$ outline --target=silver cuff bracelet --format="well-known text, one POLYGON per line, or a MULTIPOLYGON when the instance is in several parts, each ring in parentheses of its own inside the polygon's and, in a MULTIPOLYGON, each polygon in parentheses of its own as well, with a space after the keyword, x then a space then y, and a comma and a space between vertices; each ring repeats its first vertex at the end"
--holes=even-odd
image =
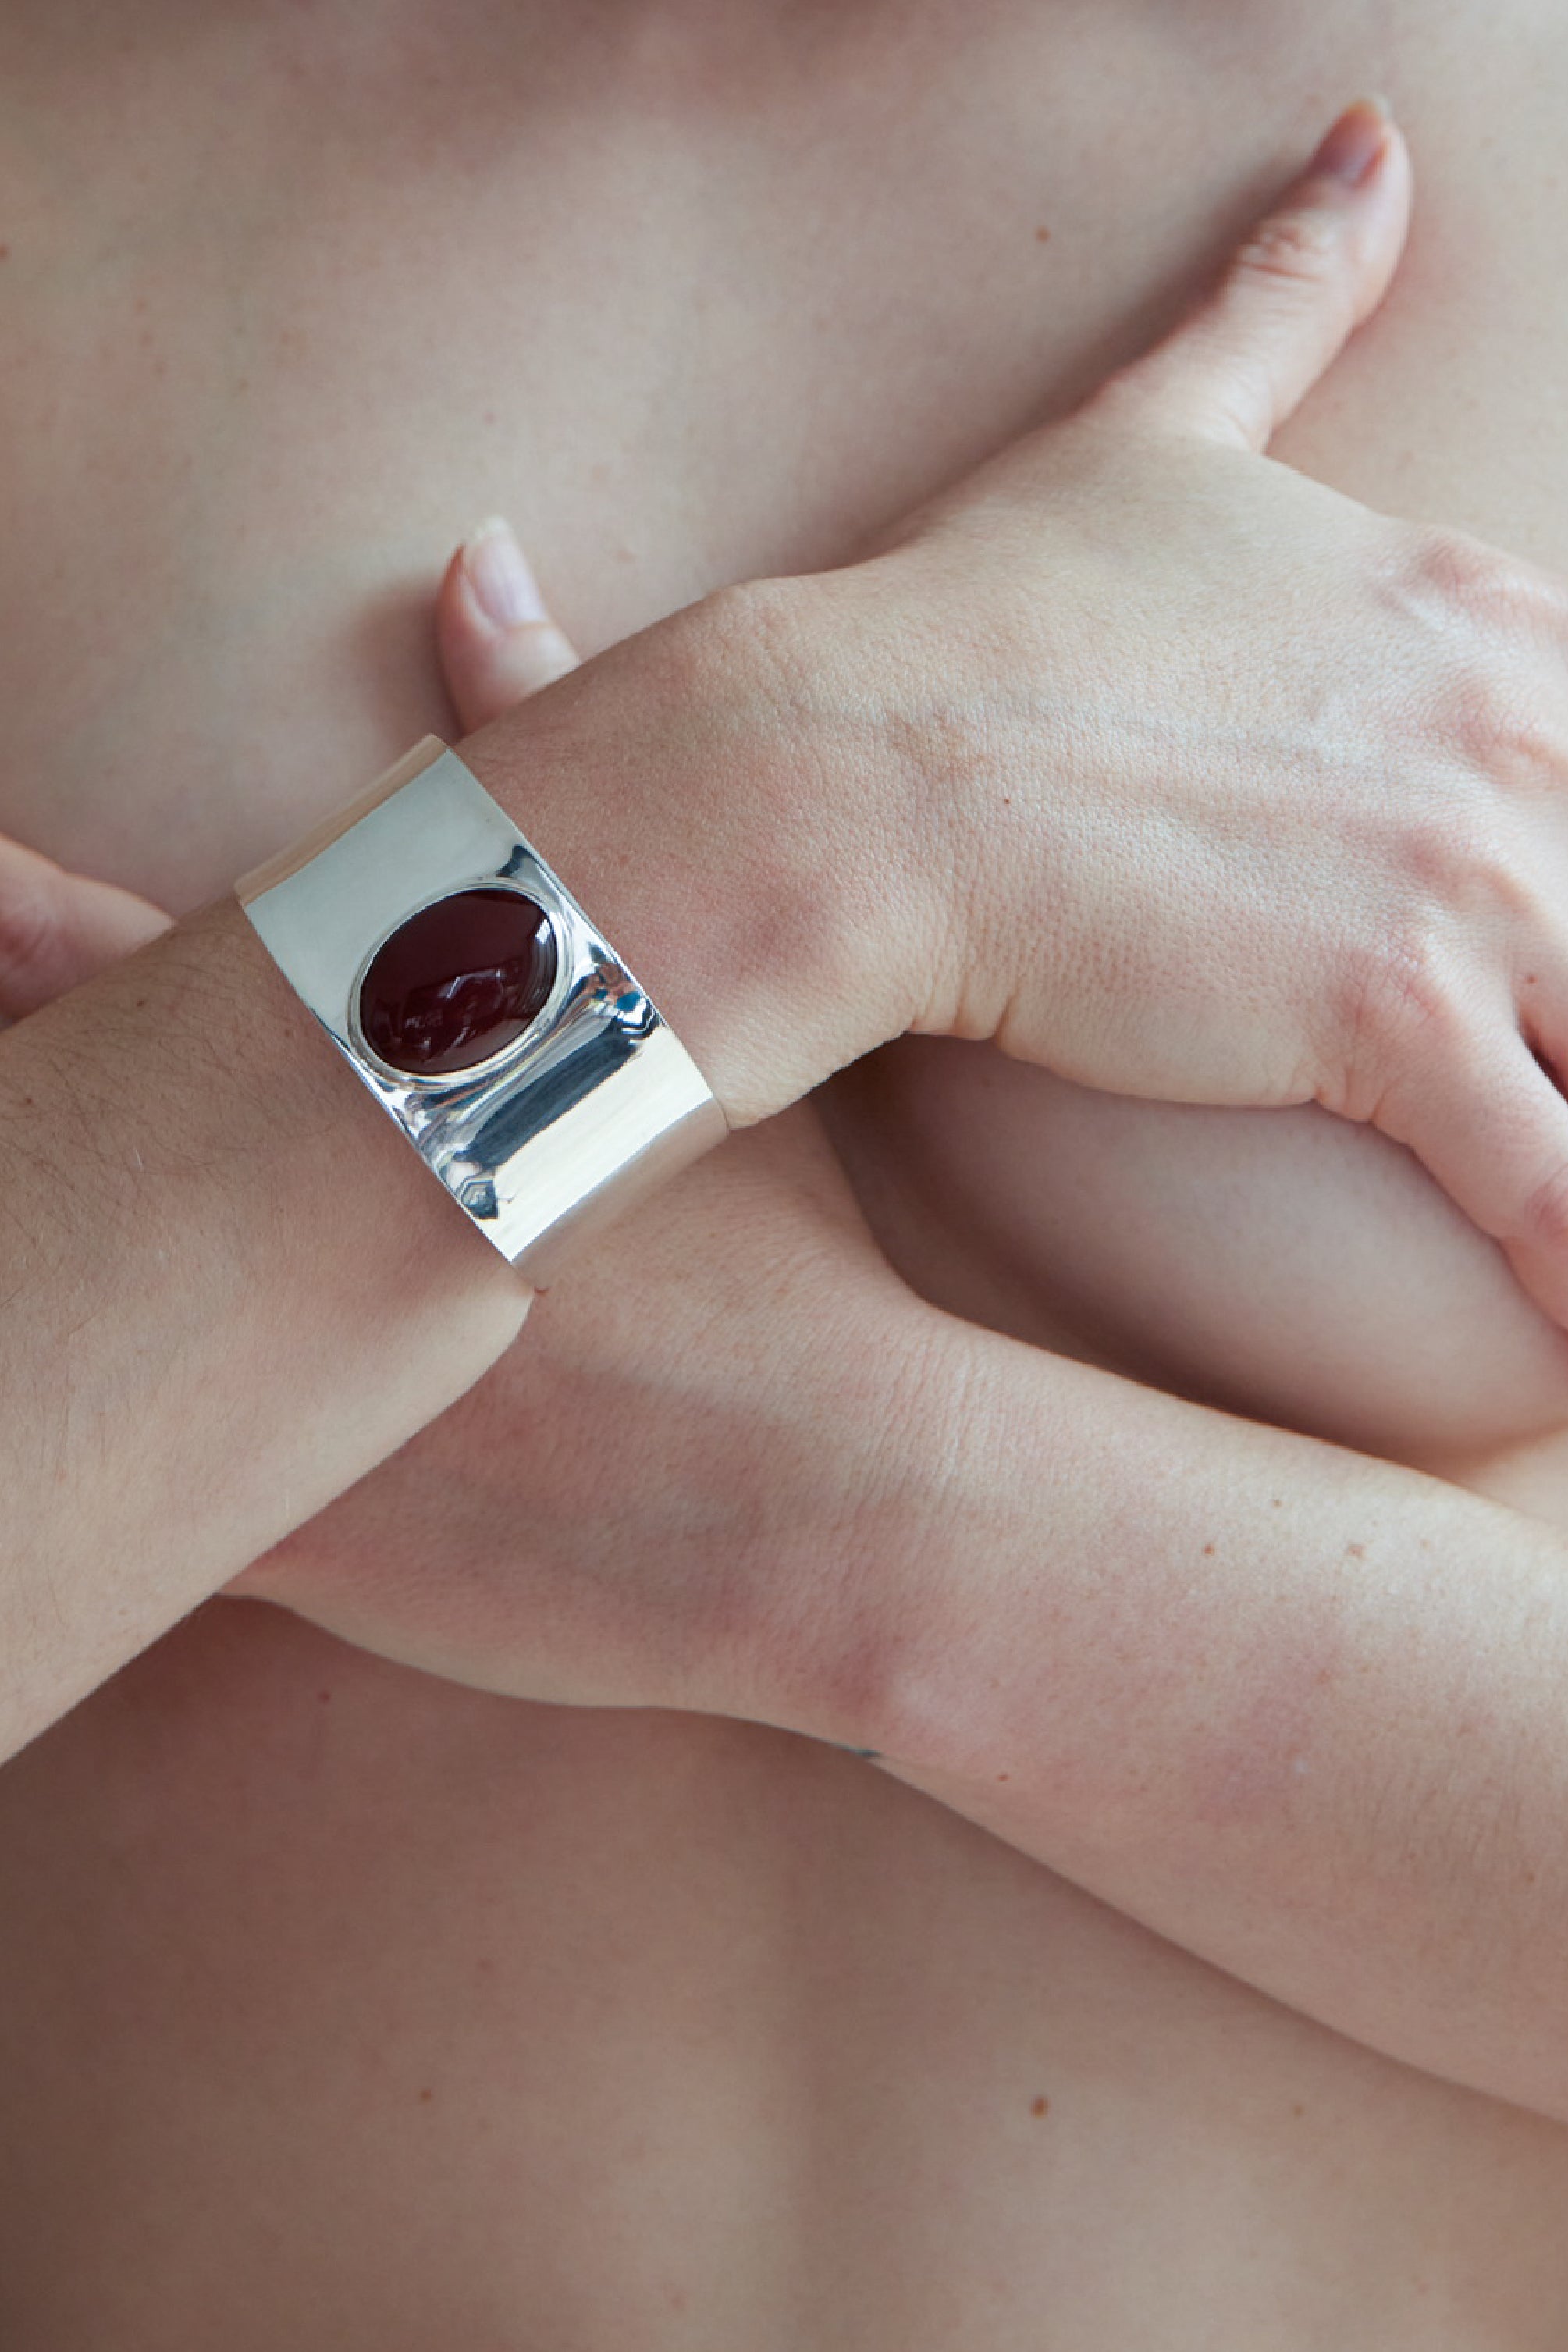
POLYGON ((284 976, 472 1222, 531 1281, 553 1272, 560 1245, 617 1213, 724 1138, 727 1120, 703 1077, 648 998, 565 887, 464 762, 431 736, 353 803, 236 884, 238 901, 284 976))

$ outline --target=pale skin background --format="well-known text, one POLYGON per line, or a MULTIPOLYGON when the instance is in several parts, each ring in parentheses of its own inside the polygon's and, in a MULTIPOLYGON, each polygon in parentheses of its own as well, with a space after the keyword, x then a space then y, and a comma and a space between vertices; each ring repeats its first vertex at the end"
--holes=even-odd
MULTIPOLYGON (((1466 525, 1552 564, 1568 558, 1554 397, 1563 341, 1552 177, 1567 37, 1548 9, 1017 8, 259 14, 12 15, 5 65, 7 521, 0 687, 12 726, 3 822, 46 850, 181 908, 196 902, 442 713, 427 647, 430 584, 451 539, 490 506, 516 514, 567 625, 591 649, 726 577, 823 562, 1139 344, 1356 85, 1389 88, 1416 148, 1424 209, 1392 304, 1280 446, 1371 503, 1466 525)), ((0 1811, 7 2118, 0 2278, 17 2344, 1281 2345, 1554 2345, 1568 2294, 1554 2226, 1568 2167, 1558 2128, 1375 2060, 1155 1940, 921 1799, 803 1741, 693 1718, 580 1716, 482 1699, 365 1660, 269 1612, 212 1608, 8 1769, 0 1811)), ((1399 1157, 1306 1114, 1260 1121, 1093 1103, 959 1047, 910 1047, 845 1093, 840 1132, 896 1258, 947 1303, 1240 1406, 1499 1484, 1502 1453, 1562 1412, 1559 1346, 1399 1157)))

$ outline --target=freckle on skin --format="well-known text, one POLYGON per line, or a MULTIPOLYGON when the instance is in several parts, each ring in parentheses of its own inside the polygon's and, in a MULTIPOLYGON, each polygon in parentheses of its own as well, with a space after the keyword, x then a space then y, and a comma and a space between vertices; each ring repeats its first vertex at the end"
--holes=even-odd
POLYGON ((1346 1556, 1354 1559, 1365 1559, 1365 1546, 1360 1543, 1352 1542, 1346 1545, 1346 1556))
POLYGON ((1037 243, 1045 244, 1051 240, 1051 232, 1048 226, 1040 225, 1036 227, 1034 234, 1037 243))
POLYGON ((1217 1547, 1211 1542, 1204 1544, 1203 1552, 1205 1557, 1213 1557, 1217 1547))
POLYGON ((1050 2112, 1050 2100, 1043 2095, 1039 2095, 1032 2100, 1030 2112, 1031 2116, 1037 2118, 1044 2118, 1050 2112))
POLYGON ((1302 2103, 1298 2102, 1292 2104, 1291 2112, 1293 2116, 1297 2118, 1302 2117, 1306 2112, 1302 2103))
POLYGON ((1003 1772, 996 1776, 998 1784, 1010 1780, 1010 1774, 1003 1772))
POLYGON ((332 1696, 330 1689, 324 1688, 318 1693, 319 1704, 329 1704, 332 1696))
POLYGON ((422 2088, 418 2095, 420 2104, 432 2104, 434 2099, 434 2091, 430 2088, 422 2088))

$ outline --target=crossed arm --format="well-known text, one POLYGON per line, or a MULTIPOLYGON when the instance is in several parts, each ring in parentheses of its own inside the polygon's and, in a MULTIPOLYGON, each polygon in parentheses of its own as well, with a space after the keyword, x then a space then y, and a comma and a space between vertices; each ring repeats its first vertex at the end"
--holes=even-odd
MULTIPOLYGON (((391 1654, 483 1683, 587 1703, 713 1707, 878 1749, 890 1768, 1149 1922, 1329 2021, 1431 2068, 1568 2114, 1560 2055, 1560 1945, 1568 1889, 1554 1864, 1564 1547, 1532 1522, 1413 1475, 1200 1412, 941 1318, 902 1289, 872 1247, 808 1111, 735 1143, 672 1196, 656 1250, 623 1240, 543 1305, 525 1345, 508 1353, 528 1304, 480 1240, 449 1211, 307 1023, 234 908, 203 915, 103 972, 0 1040, 0 1137, 7 1162, 0 1388, 7 1450, 9 1569, 0 1593, 6 1740, 13 1746, 141 1644, 299 1527, 506 1357, 459 1411, 252 1570, 249 1586, 391 1654)), ((727 1097, 741 1112, 772 1111, 847 1055, 917 1018, 1040 1052, 1050 991, 1030 996, 994 881, 964 954, 845 1024, 831 941, 802 977, 773 917, 781 881, 799 904, 816 877, 817 844, 759 868, 798 833, 802 745, 812 742, 789 650, 798 599, 719 600, 528 705, 470 748, 614 935, 622 938, 727 1097), (639 823, 661 842, 659 907, 651 910, 619 848, 639 823), (817 1061, 781 1074, 765 1046, 785 1005, 817 1061), (743 732, 751 799, 737 819, 723 803, 743 732), (733 672, 761 640, 738 731, 733 672)), ((1517 1033, 1479 1112, 1501 1123, 1496 1155, 1451 1147, 1443 1087, 1395 1084, 1410 1026, 1368 1021, 1367 967, 1342 977, 1363 1053, 1324 1049, 1343 1108, 1391 1108, 1463 1194, 1500 1161, 1515 1185, 1508 1239, 1562 1282, 1557 1194, 1549 1181, 1557 1112, 1517 1033)), ((1240 405, 1286 402, 1393 264, 1365 218, 1291 234, 1321 267, 1337 331, 1280 323, 1278 267, 1289 238, 1240 280, 1262 304, 1228 425, 1240 405)), ((937 517, 892 558, 822 590, 830 640, 851 646, 903 582, 932 590, 926 634, 956 626, 942 565, 972 563, 1006 525, 1004 483, 937 517)), ((1069 542, 1083 502, 1155 435, 1157 403, 1188 410, 1223 319, 1163 353, 1142 390, 1123 384, 1071 445, 1082 461, 1056 520, 1069 542)), ((1103 991, 1065 1024, 1066 1064, 1093 1060, 1097 1034, 1116 1084, 1169 964, 1157 956, 1109 1028, 1103 991)), ((850 865, 866 913, 912 821, 929 812, 905 761, 850 865)), ((1478 1043, 1458 1032, 1433 967, 1415 991, 1450 1108, 1478 1043)), ((1230 458, 1180 452, 1176 485, 1223 529, 1230 458)), ((1299 1099, 1309 1043, 1294 1034, 1239 1098, 1299 1099)), ((1539 623, 1551 596, 1500 567, 1480 584, 1539 623)), ((842 824, 832 746, 865 727, 824 730, 820 825, 842 824)), ((972 760, 969 782, 1009 805, 1008 760, 972 760)), ((1079 891, 1080 943, 1106 908, 1079 891)), ((1005 873, 1009 828, 990 830, 993 866, 1005 873)))

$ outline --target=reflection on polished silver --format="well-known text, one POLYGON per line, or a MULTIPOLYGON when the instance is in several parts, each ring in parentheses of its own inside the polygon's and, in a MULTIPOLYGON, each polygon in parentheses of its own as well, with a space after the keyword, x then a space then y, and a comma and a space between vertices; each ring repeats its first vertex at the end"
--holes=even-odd
POLYGON ((638 984, 563 886, 465 764, 434 738, 427 738, 365 793, 287 851, 241 878, 235 893, 269 953, 342 1053, 475 1223, 531 1280, 551 1270, 559 1245, 621 1210, 725 1137, 725 1118, 701 1075, 638 984), (463 1068, 416 1075, 391 1065, 365 1039, 361 992, 377 955, 423 911, 467 893, 513 894, 541 915, 538 993, 513 1008, 519 1017, 496 1033, 504 1041, 463 1068))

